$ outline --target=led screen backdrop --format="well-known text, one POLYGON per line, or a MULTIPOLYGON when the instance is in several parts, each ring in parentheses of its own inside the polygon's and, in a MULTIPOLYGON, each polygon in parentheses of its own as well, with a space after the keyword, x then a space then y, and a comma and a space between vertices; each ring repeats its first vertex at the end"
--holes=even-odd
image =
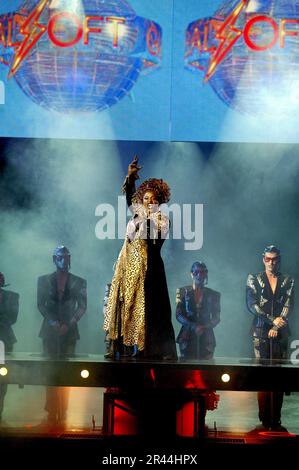
POLYGON ((171 73, 172 13, 172 0, 131 1, 117 0, 29 0, 13 1, 1 1, 1 27, 0 31, 1 61, 1 77, 5 90, 5 104, 0 107, 1 135, 5 136, 87 138, 169 140, 171 73))
POLYGON ((188 2, 176 0, 174 14, 173 93, 172 98, 172 137, 176 140, 195 140, 261 142, 298 142, 297 124, 299 116, 299 23, 299 2, 295 0, 188 0, 188 2), (184 68, 181 63, 184 55, 184 68))
POLYGON ((299 3, 293 0, 42 0, 3 0, 0 9, 0 136, 127 140, 190 141, 298 142, 297 123, 299 115, 299 53, 299 3))

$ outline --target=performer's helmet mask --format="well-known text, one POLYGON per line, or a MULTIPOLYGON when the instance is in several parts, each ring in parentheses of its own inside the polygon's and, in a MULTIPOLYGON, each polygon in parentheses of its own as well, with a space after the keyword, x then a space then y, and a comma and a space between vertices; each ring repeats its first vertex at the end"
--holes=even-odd
POLYGON ((71 256, 69 251, 67 247, 63 246, 60 246, 56 247, 53 253, 53 261, 57 268, 62 271, 68 271, 70 268, 71 264, 70 260, 71 256))
POLYGON ((202 262, 197 262, 192 263, 191 272, 192 278, 196 280, 200 285, 204 285, 207 284, 208 280, 208 270, 206 264, 202 262))

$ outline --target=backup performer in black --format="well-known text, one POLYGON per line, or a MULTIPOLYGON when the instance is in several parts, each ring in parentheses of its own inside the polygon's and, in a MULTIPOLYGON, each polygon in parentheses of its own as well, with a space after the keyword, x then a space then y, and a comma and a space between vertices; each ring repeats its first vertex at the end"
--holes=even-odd
MULTIPOLYGON (((264 267, 264 271, 254 275, 250 273, 247 280, 246 295, 246 301, 249 312, 254 315, 252 330, 254 352, 256 359, 270 361, 272 360, 287 359, 288 355, 288 339, 290 334, 289 323, 289 317, 293 308, 294 302, 294 279, 290 276, 280 272, 280 268, 281 256, 280 251, 275 245, 269 245, 264 250, 262 256, 264 267)), ((284 430, 281 425, 281 410, 283 402, 283 391, 268 392, 258 391, 259 418, 264 428, 274 430, 284 430)))
MULTIPOLYGON (((76 343, 79 338, 78 322, 86 311, 87 305, 87 287, 86 280, 69 272, 71 256, 67 247, 63 246, 58 246, 53 253, 53 261, 56 267, 56 271, 51 274, 45 275, 38 278, 37 301, 38 309, 44 318, 40 332, 40 336, 43 341, 43 350, 45 355, 51 359, 64 359, 75 354, 76 343)), ((66 418, 68 398, 68 390, 63 391, 63 388, 53 387, 47 387, 47 396, 45 409, 48 411, 48 421, 52 424, 65 422, 66 418)))
POLYGON ((212 359, 216 345, 214 329, 220 321, 220 293, 205 286, 208 281, 208 270, 205 263, 196 261, 191 265, 191 271, 192 285, 187 285, 176 290, 176 317, 178 321, 182 326, 177 339, 179 346, 181 358, 186 359, 212 359))

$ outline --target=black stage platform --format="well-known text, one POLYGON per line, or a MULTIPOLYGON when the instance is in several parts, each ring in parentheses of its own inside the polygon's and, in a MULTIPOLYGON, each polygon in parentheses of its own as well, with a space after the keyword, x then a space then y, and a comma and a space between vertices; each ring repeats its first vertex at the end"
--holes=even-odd
MULTIPOLYGON (((172 456, 196 456, 196 463, 228 465, 227 459, 240 459, 254 462, 261 457, 275 463, 277 453, 284 455, 296 455, 299 447, 299 436, 287 433, 271 433, 256 429, 251 432, 241 434, 220 432, 205 429, 205 396, 211 391, 256 391, 260 390, 294 392, 299 390, 299 366, 288 361, 258 361, 246 358, 219 358, 209 361, 166 361, 128 360, 110 361, 99 355, 82 355, 63 360, 50 360, 37 353, 16 353, 6 356, 5 366, 8 375, 0 376, 0 383, 16 384, 20 386, 30 385, 88 387, 103 387, 107 389, 104 401, 103 429, 80 430, 37 428, 29 432, 24 429, 11 429, 3 427, 0 431, 0 453, 18 462, 30 463, 36 452, 41 453, 51 462, 83 464, 100 466, 113 457, 137 457, 133 467, 143 467, 150 455, 167 456, 171 465, 172 456), (113 411, 123 399, 126 408, 131 408, 137 417, 136 434, 129 436, 113 436, 113 411), (189 400, 194 402, 194 434, 191 438, 177 435, 176 415, 189 400), (81 375, 81 371, 88 371, 89 376, 84 379, 81 375), (223 373, 230 377, 227 382, 223 382, 223 373)), ((115 464, 131 468, 129 464, 116 459, 115 464)))
POLYGON ((103 355, 85 355, 72 357, 66 360, 50 360, 37 353, 15 353, 6 355, 5 366, 8 372, 6 376, 0 376, 0 383, 27 385, 53 385, 60 386, 93 387, 148 388, 173 389, 222 390, 249 391, 268 390, 299 391, 299 364, 281 360, 263 361, 259 362, 249 358, 217 358, 207 361, 157 361, 126 359, 115 361, 104 359, 103 355), (88 371, 89 375, 86 379, 80 375, 83 370, 88 371), (223 382, 223 374, 229 374, 228 382, 223 382))

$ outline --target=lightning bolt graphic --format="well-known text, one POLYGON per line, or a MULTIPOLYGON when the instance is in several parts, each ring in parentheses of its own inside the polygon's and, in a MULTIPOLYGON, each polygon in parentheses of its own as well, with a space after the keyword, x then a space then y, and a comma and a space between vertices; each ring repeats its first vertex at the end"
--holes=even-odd
POLYGON ((250 0, 241 0, 238 4, 230 14, 225 20, 215 36, 219 43, 218 47, 212 55, 209 67, 206 73, 204 80, 206 82, 210 79, 215 72, 217 67, 223 60, 229 51, 237 41, 242 34, 244 32, 234 26, 239 16, 244 9, 248 4, 250 0))
POLYGON ((28 55, 30 51, 40 38, 46 31, 47 27, 38 23, 40 17, 50 0, 41 0, 27 18, 24 23, 20 29, 20 33, 25 36, 23 41, 20 46, 16 50, 13 63, 12 63, 8 77, 9 78, 14 75, 19 68, 23 61, 28 55))

